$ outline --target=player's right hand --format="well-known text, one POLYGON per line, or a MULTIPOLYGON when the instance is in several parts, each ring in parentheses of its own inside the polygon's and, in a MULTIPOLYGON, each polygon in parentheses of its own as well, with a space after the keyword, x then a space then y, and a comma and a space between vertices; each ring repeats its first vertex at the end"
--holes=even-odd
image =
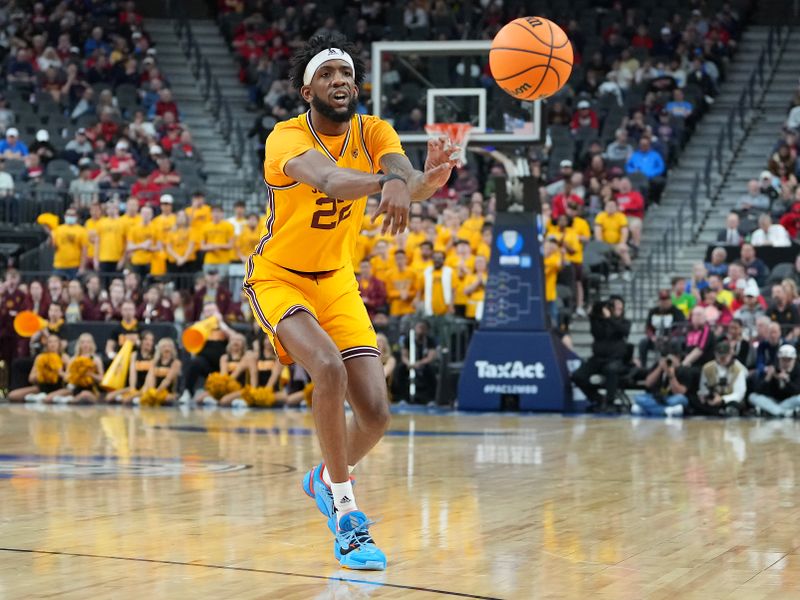
POLYGON ((407 184, 399 179, 393 179, 386 182, 382 189, 381 196, 381 200, 378 208, 372 216, 371 221, 373 224, 381 214, 385 214, 382 225, 382 235, 390 231, 392 235, 405 231, 408 221, 411 199, 407 184))

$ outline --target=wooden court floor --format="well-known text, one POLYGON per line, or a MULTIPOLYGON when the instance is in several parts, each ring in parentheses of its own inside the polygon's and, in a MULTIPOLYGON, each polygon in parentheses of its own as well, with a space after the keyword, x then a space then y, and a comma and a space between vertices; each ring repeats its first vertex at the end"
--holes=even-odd
POLYGON ((358 505, 379 522, 371 531, 389 558, 388 570, 379 573, 341 570, 333 557, 333 543, 323 519, 299 487, 300 477, 319 457, 308 412, 181 412, 176 409, 79 408, 0 406, 0 598, 294 599, 431 598, 800 599, 800 422, 748 420, 664 420, 546 416, 397 414, 387 437, 356 470, 358 505))

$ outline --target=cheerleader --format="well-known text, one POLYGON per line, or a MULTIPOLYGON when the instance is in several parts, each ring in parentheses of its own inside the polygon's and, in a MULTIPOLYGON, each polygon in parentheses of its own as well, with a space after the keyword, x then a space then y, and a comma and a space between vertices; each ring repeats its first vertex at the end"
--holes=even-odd
POLYGON ((257 380, 257 373, 255 355, 249 352, 243 335, 233 332, 230 336, 226 351, 220 359, 220 371, 216 373, 211 373, 206 382, 206 386, 210 390, 201 392, 196 401, 203 404, 214 405, 218 402, 224 406, 230 406, 233 400, 241 397, 241 388, 257 380))
POLYGON ((144 386, 146 377, 152 367, 155 349, 155 335, 150 331, 146 331, 141 334, 141 341, 139 347, 131 356, 128 378, 126 387, 107 395, 107 401, 110 403, 120 402, 130 404, 133 398, 144 386))
POLYGON ((256 369, 255 385, 243 388, 238 397, 232 398, 231 405, 234 408, 282 406, 286 399, 286 394, 282 389, 281 374, 284 367, 278 361, 271 343, 267 339, 263 338, 254 340, 252 354, 254 358, 256 369))
POLYGON ((67 382, 67 386, 49 393, 44 400, 47 403, 69 404, 94 403, 98 401, 100 395, 99 384, 102 378, 102 362, 97 353, 97 348, 93 336, 88 333, 82 333, 76 343, 74 356, 69 360, 66 370, 61 377, 67 382))
POLYGON ((62 352, 62 341, 56 333, 50 333, 45 339, 43 351, 36 356, 28 378, 31 385, 11 391, 8 396, 9 402, 42 402, 51 392, 63 388, 64 382, 62 377, 65 365, 69 360, 67 355, 62 352))
POLYGON ((157 344, 154 358, 138 398, 134 398, 133 402, 146 406, 172 404, 177 397, 177 385, 183 363, 179 360, 175 343, 171 338, 161 338, 157 344))
MULTIPOLYGON (((55 334, 57 337, 61 335, 61 331, 64 325, 64 311, 60 304, 51 303, 48 308, 47 325, 42 329, 34 334, 30 339, 30 346, 32 354, 38 354, 47 344, 47 340, 49 336, 55 334)), ((62 351, 65 346, 62 342, 62 351)))

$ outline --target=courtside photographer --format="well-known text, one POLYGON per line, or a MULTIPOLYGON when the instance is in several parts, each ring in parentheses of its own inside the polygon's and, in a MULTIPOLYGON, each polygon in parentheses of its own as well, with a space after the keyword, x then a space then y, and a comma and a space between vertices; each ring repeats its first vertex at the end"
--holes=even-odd
POLYGON ((625 306, 623 298, 613 295, 608 300, 595 303, 589 315, 591 333, 593 338, 592 355, 572 376, 573 382, 586 396, 591 404, 589 408, 595 411, 606 411, 614 402, 618 388, 619 376, 631 367, 633 346, 627 342, 632 323, 624 316, 625 306), (600 393, 600 387, 589 380, 595 375, 602 375, 605 379, 604 386, 606 391, 605 395, 600 393))

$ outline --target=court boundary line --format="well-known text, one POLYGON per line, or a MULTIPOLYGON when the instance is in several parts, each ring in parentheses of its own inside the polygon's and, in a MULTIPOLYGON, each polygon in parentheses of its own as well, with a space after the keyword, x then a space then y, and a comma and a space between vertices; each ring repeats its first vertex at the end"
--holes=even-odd
POLYGON ((481 600, 503 600, 498 597, 471 594, 425 587, 372 581, 362 579, 319 575, 225 565, 142 558, 67 552, 5 547, 0 547, 0 551, 31 554, 38 554, 86 558, 93 558, 178 566, 197 567, 257 573, 333 581, 337 581, 375 586, 426 592, 434 594, 444 595, 481 600))

